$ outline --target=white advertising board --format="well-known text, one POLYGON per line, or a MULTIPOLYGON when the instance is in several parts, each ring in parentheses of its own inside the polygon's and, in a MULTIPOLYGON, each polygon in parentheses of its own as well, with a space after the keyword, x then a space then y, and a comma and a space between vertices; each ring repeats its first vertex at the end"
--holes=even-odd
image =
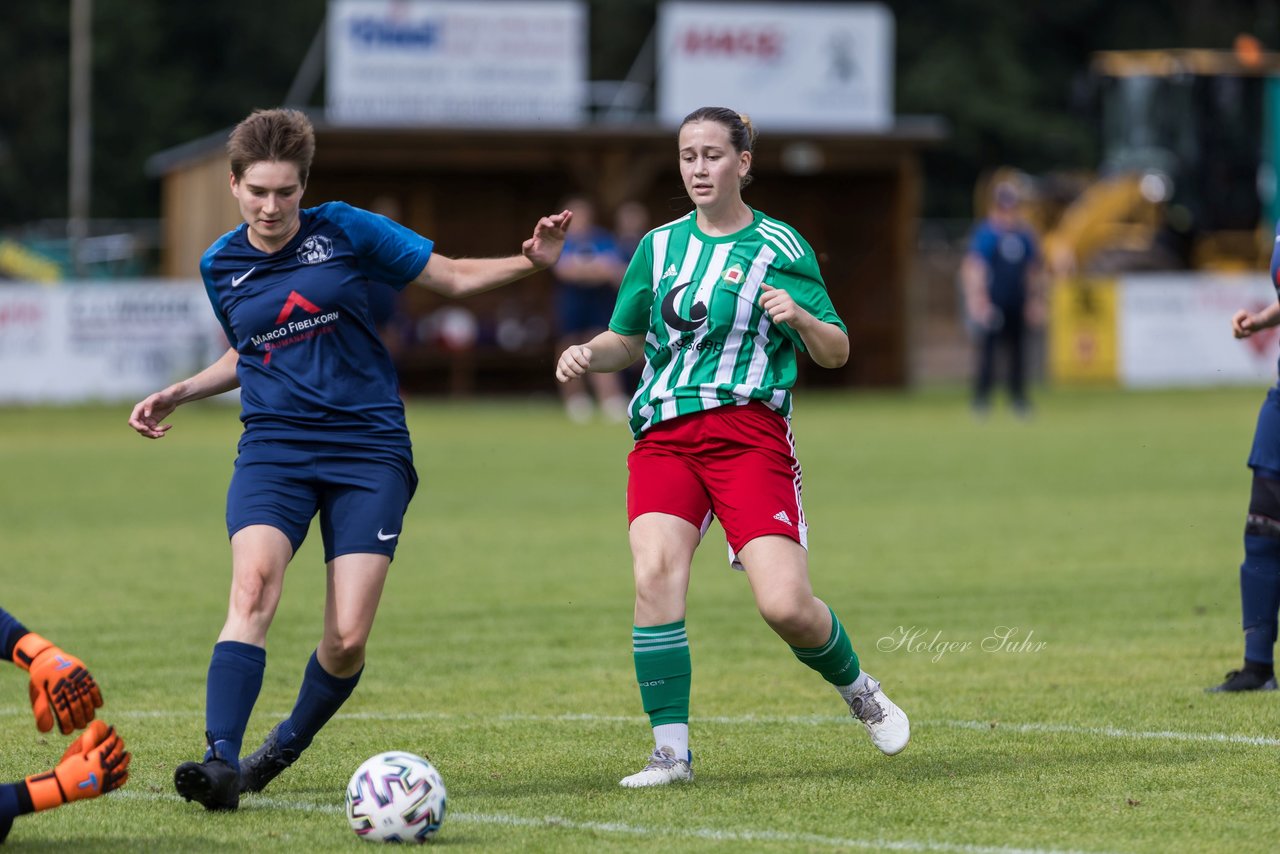
POLYGON ((327 24, 327 120, 336 124, 383 126, 502 125, 514 126, 575 125, 582 121, 587 86, 586 9, 579 0, 330 0, 327 24))
POLYGON ((72 403, 84 401, 133 402, 207 366, 226 350, 226 341, 200 282, 175 283, 123 282, 60 285, 0 284, 0 403, 72 403))
POLYGON ((1266 274, 1169 274, 1128 274, 1121 279, 1118 318, 1119 379, 1125 387, 1184 386, 1231 384, 1266 384, 1275 382, 1280 348, 1280 328, 1269 329, 1241 341, 1232 337, 1231 317, 1239 309, 1259 310, 1276 301, 1276 292, 1266 274))
POLYGON ((893 126, 893 83, 894 19, 887 7, 876 3, 777 3, 663 2, 658 11, 658 118, 672 127, 691 111, 702 106, 725 106, 749 115, 760 128, 774 129, 878 131, 893 126))

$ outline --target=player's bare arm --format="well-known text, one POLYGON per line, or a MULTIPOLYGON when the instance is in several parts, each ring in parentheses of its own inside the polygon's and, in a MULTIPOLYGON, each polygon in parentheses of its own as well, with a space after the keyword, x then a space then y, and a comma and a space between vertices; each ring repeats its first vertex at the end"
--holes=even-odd
POLYGON ((992 307, 987 291, 987 280, 989 272, 986 262, 980 255, 970 252, 965 257, 961 266, 960 276, 962 282, 966 314, 971 321, 985 328, 991 321, 992 307))
POLYGON ((1232 319, 1232 328, 1234 336, 1238 339, 1247 338, 1257 331, 1273 327, 1280 323, 1280 301, 1276 301, 1257 313, 1252 313, 1244 309, 1238 310, 1232 319))
POLYGON ((502 258, 477 259, 473 258, 455 259, 433 252, 415 282, 447 297, 464 297, 502 286, 549 267, 559 259, 564 243, 566 230, 572 218, 572 211, 565 210, 558 214, 542 217, 535 226, 533 235, 523 243, 521 254, 502 258))
POLYGON ((129 425, 144 437, 156 439, 163 437, 173 426, 162 422, 181 404, 230 391, 239 385, 236 369, 238 362, 238 354, 234 348, 229 348, 218 360, 196 375, 181 381, 149 396, 135 406, 129 419, 129 425))
POLYGON ((586 343, 569 346, 560 356, 555 373, 558 380, 563 383, 591 372, 606 373, 618 371, 634 363, 643 353, 644 334, 624 336, 610 330, 605 330, 586 343))
POLYGON ((758 303, 776 324, 784 323, 794 329, 800 336, 813 361, 821 367, 830 368, 841 368, 847 361, 849 353, 849 343, 847 334, 837 326, 820 320, 796 304, 790 294, 785 290, 762 284, 762 293, 758 303))

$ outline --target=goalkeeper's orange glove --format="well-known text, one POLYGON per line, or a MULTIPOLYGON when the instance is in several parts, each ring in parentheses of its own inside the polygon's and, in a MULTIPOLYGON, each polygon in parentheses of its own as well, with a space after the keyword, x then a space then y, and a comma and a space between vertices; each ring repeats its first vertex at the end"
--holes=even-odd
POLYGON ((13 659, 16 664, 30 673, 29 693, 38 729, 43 732, 51 731, 55 716, 63 735, 86 726, 95 718, 95 709, 103 705, 102 695, 96 682, 81 660, 66 653, 46 639, 30 631, 15 644, 13 659))
POLYGON ((45 773, 27 777, 25 781, 33 808, 37 811, 53 808, 76 800, 92 798, 121 787, 127 782, 131 755, 126 751, 123 740, 114 729, 101 721, 94 721, 68 748, 55 768, 45 773))

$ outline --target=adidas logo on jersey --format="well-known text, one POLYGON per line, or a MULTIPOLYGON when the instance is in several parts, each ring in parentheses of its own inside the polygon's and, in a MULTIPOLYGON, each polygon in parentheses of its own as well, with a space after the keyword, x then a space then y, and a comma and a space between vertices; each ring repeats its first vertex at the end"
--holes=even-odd
POLYGON ((778 513, 774 514, 773 518, 784 523, 788 525, 793 525, 786 511, 779 511, 778 513))
POLYGON ((668 278, 673 277, 677 275, 677 270, 673 263, 667 269, 662 276, 660 280, 664 280, 668 278))

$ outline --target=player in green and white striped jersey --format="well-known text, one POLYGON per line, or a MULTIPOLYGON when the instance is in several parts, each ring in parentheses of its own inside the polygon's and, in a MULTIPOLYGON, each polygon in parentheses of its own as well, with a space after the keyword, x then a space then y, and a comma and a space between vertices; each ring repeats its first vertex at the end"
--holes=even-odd
POLYGON ((844 331, 823 284, 812 250, 794 228, 753 210, 750 225, 734 234, 712 237, 698 228, 694 212, 652 231, 644 239, 624 278, 610 328, 621 336, 645 334, 645 371, 631 405, 631 426, 636 437, 660 421, 721 406, 758 400, 785 417, 791 410, 791 388, 796 379, 796 348, 805 346, 801 336, 787 324, 775 324, 758 299, 771 288, 783 288, 799 308, 844 331))
POLYGON ((796 379, 796 350, 804 351, 821 367, 840 367, 849 353, 847 333, 827 294, 812 248, 793 228, 746 206, 740 191, 749 180, 754 134, 747 119, 726 108, 703 108, 687 116, 678 133, 681 174, 696 211, 646 234, 625 275, 609 329, 585 343, 565 349, 555 371, 562 383, 590 372, 618 371, 644 356, 643 373, 629 410, 637 442, 628 459, 628 512, 636 589, 633 655, 643 704, 654 730, 655 749, 644 769, 621 780, 623 787, 643 787, 692 780, 688 725, 691 666, 685 623, 685 601, 693 554, 714 515, 723 525, 734 565, 745 570, 761 615, 799 659, 835 686, 883 753, 899 753, 909 742, 909 719, 861 668, 848 636, 833 610, 812 594, 807 567, 807 527, 801 503, 801 473, 790 429, 791 389, 796 379))

